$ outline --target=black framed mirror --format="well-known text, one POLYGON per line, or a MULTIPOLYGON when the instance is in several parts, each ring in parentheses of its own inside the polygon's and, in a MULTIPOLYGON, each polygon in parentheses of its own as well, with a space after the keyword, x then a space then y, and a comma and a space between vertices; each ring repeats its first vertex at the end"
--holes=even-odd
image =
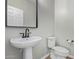
POLYGON ((38 0, 5 0, 5 4, 6 2, 5 6, 5 10, 6 14, 5 15, 6 27, 11 27, 24 28, 28 28, 26 27, 31 28, 38 28, 38 0))

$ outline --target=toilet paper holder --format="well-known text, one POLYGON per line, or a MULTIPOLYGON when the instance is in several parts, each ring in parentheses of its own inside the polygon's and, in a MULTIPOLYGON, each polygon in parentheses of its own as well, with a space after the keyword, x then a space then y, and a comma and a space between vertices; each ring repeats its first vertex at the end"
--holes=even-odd
POLYGON ((73 40, 67 39, 67 42, 73 43, 75 41, 73 40))
POLYGON ((74 44, 74 40, 67 39, 68 44, 73 45, 74 44))

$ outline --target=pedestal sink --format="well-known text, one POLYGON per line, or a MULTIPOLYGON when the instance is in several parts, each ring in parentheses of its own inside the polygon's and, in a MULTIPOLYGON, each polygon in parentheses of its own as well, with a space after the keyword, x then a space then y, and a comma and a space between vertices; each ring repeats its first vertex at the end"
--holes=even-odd
POLYGON ((32 47, 34 47, 39 44, 42 38, 38 36, 31 36, 33 37, 25 38, 12 38, 10 41, 11 45, 17 48, 22 48, 23 50, 23 59, 33 59, 32 54, 32 47))

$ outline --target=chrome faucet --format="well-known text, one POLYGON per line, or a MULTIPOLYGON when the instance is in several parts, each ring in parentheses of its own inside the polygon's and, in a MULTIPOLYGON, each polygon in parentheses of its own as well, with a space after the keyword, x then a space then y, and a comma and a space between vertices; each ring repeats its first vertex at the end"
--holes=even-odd
POLYGON ((29 37, 29 35, 31 32, 30 33, 28 28, 26 28, 25 31, 25 33, 21 33, 19 34, 23 34, 22 37, 23 38, 29 37))

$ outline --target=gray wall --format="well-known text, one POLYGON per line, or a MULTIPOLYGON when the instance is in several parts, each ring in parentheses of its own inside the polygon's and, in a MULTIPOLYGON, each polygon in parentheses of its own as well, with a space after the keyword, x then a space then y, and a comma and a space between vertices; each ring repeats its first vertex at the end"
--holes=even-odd
POLYGON ((64 46, 68 48, 70 52, 71 55, 74 55, 74 49, 73 51, 74 47, 75 46, 68 44, 67 40, 66 42, 67 39, 74 40, 74 0, 55 0, 55 36, 57 37, 57 41, 58 45, 64 46))
MULTIPOLYGON (((42 39, 41 43, 37 46, 33 48, 33 58, 35 59, 39 59, 43 56, 48 52, 47 47, 47 42, 46 38, 49 36, 53 36, 54 34, 54 0, 48 0, 50 1, 44 0, 47 1, 46 6, 45 4, 46 8, 45 8, 41 6, 40 5, 42 4, 39 4, 39 8, 38 15, 39 13, 38 22, 38 28, 36 29, 31 29, 29 30, 33 33, 30 35, 37 35, 42 37, 42 39)), ((9 40, 14 37, 18 37, 22 36, 18 33, 24 32, 25 29, 19 28, 5 28, 5 48, 6 52, 5 53, 6 59, 22 59, 22 51, 19 49, 15 48, 10 45, 9 40)))

